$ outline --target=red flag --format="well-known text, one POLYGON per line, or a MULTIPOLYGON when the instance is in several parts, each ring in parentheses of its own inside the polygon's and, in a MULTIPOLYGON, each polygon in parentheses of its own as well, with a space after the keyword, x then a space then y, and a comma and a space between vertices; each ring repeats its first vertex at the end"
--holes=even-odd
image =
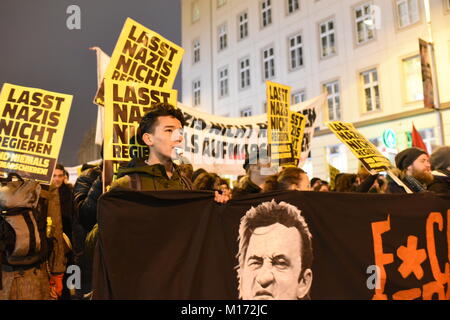
POLYGON ((418 132, 413 123, 412 130, 412 146, 415 147, 419 148, 427 152, 428 152, 427 148, 419 132, 418 132))

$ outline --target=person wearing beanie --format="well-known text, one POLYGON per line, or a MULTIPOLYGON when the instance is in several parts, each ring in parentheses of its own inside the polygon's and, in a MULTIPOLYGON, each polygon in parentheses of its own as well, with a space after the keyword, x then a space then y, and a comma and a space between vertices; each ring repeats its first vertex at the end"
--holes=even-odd
MULTIPOLYGON (((421 192, 427 190, 427 186, 433 182, 434 178, 431 172, 431 167, 428 153, 420 148, 412 147, 404 150, 397 154, 395 158, 395 163, 398 169, 397 173, 399 177, 412 192, 421 192)), ((391 180, 388 187, 390 193, 406 193, 403 187, 400 186, 395 182, 391 180)))
POLYGON ((450 146, 443 146, 438 148, 431 154, 430 159, 432 171, 432 175, 434 176, 434 181, 429 185, 428 190, 438 193, 450 193, 450 146))

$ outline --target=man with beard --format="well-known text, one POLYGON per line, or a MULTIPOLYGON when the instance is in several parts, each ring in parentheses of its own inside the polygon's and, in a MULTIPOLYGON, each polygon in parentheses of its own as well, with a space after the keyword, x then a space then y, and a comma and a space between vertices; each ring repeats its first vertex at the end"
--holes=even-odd
POLYGON ((450 193, 450 146, 443 146, 438 148, 431 154, 430 159, 432 169, 432 173, 434 177, 434 180, 432 184, 428 186, 428 190, 438 193, 450 193))
MULTIPOLYGON (((400 170, 396 172, 400 178, 411 191, 416 192, 422 192, 427 190, 427 186, 433 182, 433 176, 431 173, 431 166, 429 156, 426 151, 415 147, 411 147, 404 150, 397 154, 395 158, 396 166, 400 170)), ((398 185, 393 181, 389 181, 389 193, 406 193, 403 187, 398 185)))

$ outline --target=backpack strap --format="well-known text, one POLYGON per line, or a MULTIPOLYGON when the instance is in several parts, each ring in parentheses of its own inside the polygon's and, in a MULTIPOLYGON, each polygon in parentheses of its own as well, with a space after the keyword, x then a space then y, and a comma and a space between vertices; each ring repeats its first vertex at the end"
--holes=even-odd
POLYGON ((192 187, 192 183, 189 179, 184 176, 180 174, 180 177, 187 190, 191 190, 193 189, 192 187))
POLYGON ((131 177, 130 178, 130 188, 136 191, 140 191, 142 190, 141 181, 139 174, 135 173, 133 173, 127 176, 131 177))

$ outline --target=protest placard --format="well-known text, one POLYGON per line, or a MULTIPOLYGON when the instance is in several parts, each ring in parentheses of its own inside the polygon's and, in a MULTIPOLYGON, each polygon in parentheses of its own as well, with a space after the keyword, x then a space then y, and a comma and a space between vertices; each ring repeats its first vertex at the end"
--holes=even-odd
POLYGON ((292 148, 291 131, 290 102, 290 88, 291 87, 268 81, 266 81, 267 110, 268 122, 268 142, 270 146, 270 151, 272 162, 276 163, 283 166, 292 165, 293 152, 292 148))
POLYGON ((34 179, 43 183, 49 184, 57 161, 72 101, 73 96, 39 89, 26 87, 5 83, 0 94, 0 173, 14 172, 28 179, 34 179))
POLYGON ((104 161, 110 160, 116 162, 113 169, 115 173, 119 163, 123 161, 129 161, 133 158, 148 158, 148 147, 145 145, 141 145, 136 141, 135 136, 141 119, 156 103, 168 103, 176 106, 177 96, 177 91, 173 90, 150 86, 146 84, 105 79, 105 113, 104 134, 105 138, 104 147, 104 161))
MULTIPOLYGON (((109 64, 103 79, 109 79, 144 83, 150 86, 171 89, 173 84, 185 50, 153 31, 147 28, 130 18, 127 18, 114 50, 109 64)), ((95 104, 104 105, 105 94, 104 81, 98 91, 94 100, 95 104)))

